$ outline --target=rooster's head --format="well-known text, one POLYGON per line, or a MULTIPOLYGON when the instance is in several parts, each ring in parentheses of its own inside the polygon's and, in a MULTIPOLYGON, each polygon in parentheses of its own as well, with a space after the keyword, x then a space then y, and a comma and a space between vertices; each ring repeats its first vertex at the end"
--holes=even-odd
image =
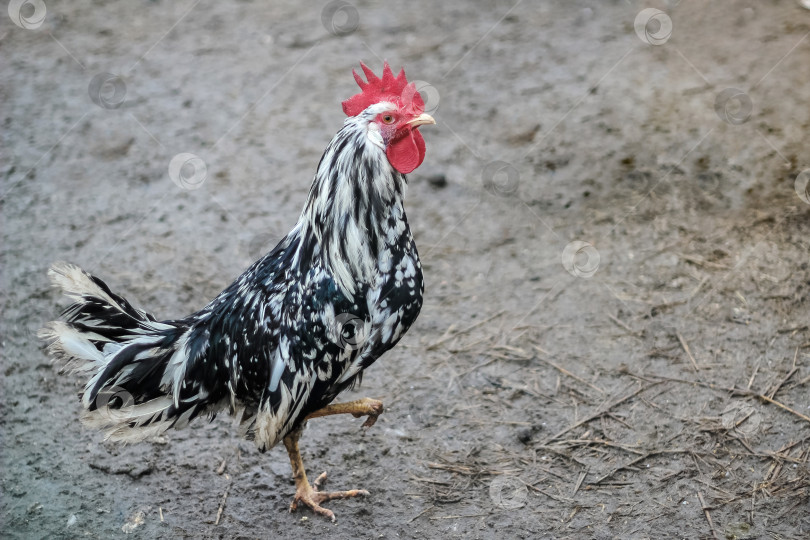
POLYGON ((362 91, 342 103, 344 112, 351 118, 362 114, 369 117, 369 138, 384 149, 389 162, 394 169, 404 174, 410 173, 422 163, 425 155, 425 142, 417 128, 426 124, 435 124, 435 120, 424 112, 425 104, 414 83, 408 83, 403 69, 395 77, 387 61, 385 62, 382 77, 377 77, 371 69, 361 62, 361 67, 366 76, 367 82, 353 69, 354 77, 362 91))

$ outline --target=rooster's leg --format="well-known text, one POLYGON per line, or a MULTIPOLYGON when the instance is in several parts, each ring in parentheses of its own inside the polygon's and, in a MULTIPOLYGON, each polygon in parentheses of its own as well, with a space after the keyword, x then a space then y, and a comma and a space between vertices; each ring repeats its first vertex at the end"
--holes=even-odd
POLYGON ((335 522, 335 516, 333 512, 320 506, 321 503, 331 500, 370 495, 366 490, 354 490, 335 492, 323 492, 319 491, 322 484, 326 479, 326 472, 322 473, 311 486, 306 475, 305 468, 300 453, 298 443, 302 430, 298 428, 283 439, 284 444, 287 449, 296 485, 296 494, 290 506, 290 512, 296 511, 300 502, 315 512, 335 522))
POLYGON ((364 398, 354 401, 328 405, 308 415, 307 419, 316 418, 329 415, 342 414, 351 414, 357 418, 364 416, 368 417, 362 426, 363 428, 368 429, 374 424, 379 416, 383 411, 383 404, 381 401, 369 398, 364 398))

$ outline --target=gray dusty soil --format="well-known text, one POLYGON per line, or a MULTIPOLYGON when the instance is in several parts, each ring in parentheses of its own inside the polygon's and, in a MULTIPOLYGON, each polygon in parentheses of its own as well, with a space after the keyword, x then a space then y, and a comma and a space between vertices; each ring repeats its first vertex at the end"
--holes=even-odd
POLYGON ((46 0, 47 16, 38 28, 22 29, 3 13, 0 22, 2 270, 1 535, 8 538, 161 537, 202 538, 427 538, 807 538, 810 533, 810 205, 802 184, 808 177, 810 14, 793 0, 717 2, 436 2, 325 4, 199 1, 73 2, 46 0), (118 448, 79 425, 78 378, 57 373, 34 335, 65 303, 47 284, 46 269, 55 260, 69 260, 95 273, 139 305, 164 318, 182 316, 206 303, 295 223, 322 150, 343 121, 339 102, 357 91, 349 71, 362 60, 379 71, 383 58, 421 82, 439 125, 424 129, 428 159, 411 177, 407 208, 427 276, 423 314, 402 343, 367 372, 362 388, 343 396, 383 398, 388 410, 364 437, 353 417, 311 421, 301 444, 310 474, 328 470, 332 488, 367 488, 370 499, 331 502, 339 521, 334 525, 306 511, 286 512, 294 489, 285 452, 280 446, 263 455, 239 438, 228 416, 170 433, 156 441, 118 448), (182 189, 169 178, 169 162, 183 151, 198 155, 208 169, 198 189, 182 189), (94 91, 91 81, 104 72, 121 77, 94 91))

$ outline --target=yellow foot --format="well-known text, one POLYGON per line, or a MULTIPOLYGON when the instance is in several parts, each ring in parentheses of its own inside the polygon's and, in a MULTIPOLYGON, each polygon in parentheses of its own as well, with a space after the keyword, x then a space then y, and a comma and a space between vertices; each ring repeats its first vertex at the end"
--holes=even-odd
POLYGON ((365 431, 372 426, 383 412, 384 408, 382 402, 378 400, 369 398, 363 398, 353 401, 328 405, 308 415, 306 420, 330 415, 343 414, 351 414, 356 418, 364 416, 368 417, 362 426, 365 431))
POLYGON ((356 418, 367 416, 366 420, 362 425, 363 431, 367 430, 376 423, 378 417, 382 414, 384 409, 383 404, 381 401, 369 398, 364 398, 359 400, 366 409, 361 412, 356 412, 352 414, 356 418))
POLYGON ((348 498, 360 496, 368 496, 369 492, 365 490, 355 490, 332 492, 320 492, 321 485, 326 482, 327 474, 325 471, 315 481, 311 487, 308 483, 299 487, 290 506, 290 512, 296 511, 300 503, 308 507, 315 512, 325 517, 329 518, 332 522, 336 521, 335 515, 331 510, 321 507, 320 503, 326 502, 331 500, 348 498))

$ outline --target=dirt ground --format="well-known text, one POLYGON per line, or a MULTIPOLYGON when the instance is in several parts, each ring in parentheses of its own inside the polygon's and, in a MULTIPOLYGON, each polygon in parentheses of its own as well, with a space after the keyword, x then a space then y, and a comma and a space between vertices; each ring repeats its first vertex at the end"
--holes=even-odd
POLYGON ((810 195, 808 80, 810 76, 810 13, 794 1, 678 2, 321 2, 200 1, 74 2, 44 0, 45 19, 32 3, 21 7, 23 20, 0 15, 2 272, 1 535, 5 538, 268 538, 650 538, 807 538, 810 534, 810 195), (180 317, 202 306, 288 231, 298 217, 321 152, 344 119, 339 102, 357 91, 349 71, 362 60, 379 71, 384 58, 419 82, 439 125, 422 128, 428 148, 425 164, 410 176, 407 209, 426 274, 423 314, 400 345, 368 370, 361 388, 342 397, 378 396, 388 409, 364 437, 353 417, 311 421, 301 443, 310 475, 327 469, 333 489, 367 488, 370 499, 332 502, 337 525, 304 511, 287 513, 294 487, 283 447, 260 455, 225 416, 167 434, 156 441, 117 448, 79 424, 78 377, 58 374, 34 335, 64 304, 45 277, 53 260, 72 261, 104 278, 115 289, 162 318, 180 317), (181 152, 199 156, 198 176, 168 170, 181 152))

